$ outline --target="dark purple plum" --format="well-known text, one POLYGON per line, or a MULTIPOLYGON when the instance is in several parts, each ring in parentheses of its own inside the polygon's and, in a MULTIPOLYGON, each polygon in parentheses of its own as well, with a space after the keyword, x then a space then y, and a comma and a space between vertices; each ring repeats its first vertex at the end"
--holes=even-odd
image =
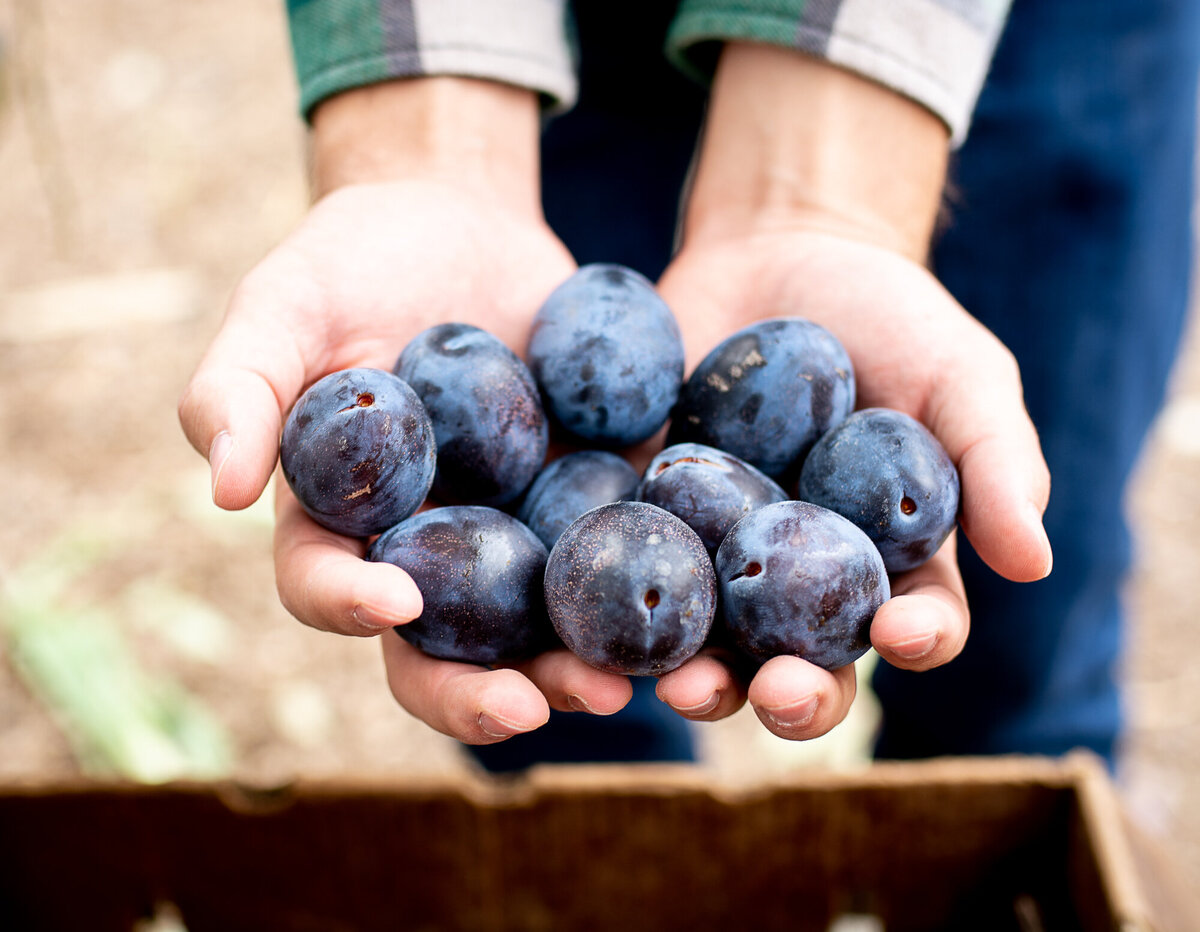
POLYGON ((514 662, 532 657, 557 644, 546 616, 542 590, 547 550, 531 531, 510 515, 485 506, 446 506, 417 514, 382 534, 368 549, 367 560, 391 563, 405 570, 414 580, 424 599, 422 613, 415 621, 394 628, 397 634, 429 655, 443 659, 482 664, 514 662))
POLYGON ((433 326, 417 335, 400 354, 393 371, 410 384, 423 402, 431 420, 437 443, 437 468, 432 493, 445 503, 499 506, 510 503, 526 489, 544 463, 548 440, 548 428, 537 387, 525 363, 495 336, 473 325, 450 323, 433 326))
POLYGON ((680 520, 657 506, 636 502, 616 502, 590 510, 565 529, 549 555, 545 578, 546 607, 556 631, 571 651, 592 666, 605 671, 629 675, 662 675, 680 666, 703 646, 712 624, 717 596, 711 560, 698 536, 680 520))
POLYGON ((891 596, 888 578, 879 552, 862 531, 843 517, 809 502, 789 501, 764 506, 736 523, 722 542, 715 560, 722 601, 724 622, 736 646, 760 663, 779 655, 795 655, 831 671, 853 662, 870 648, 870 625, 877 609, 891 596))
POLYGON ((651 461, 638 488, 638 500, 659 506, 682 520, 698 534, 710 553, 714 553, 730 528, 748 513, 770 503, 787 500, 788 495, 774 480, 733 455, 702 444, 682 443, 666 448, 651 461))
POLYGON ((954 528, 959 505, 960 481, 953 462, 932 433, 913 417, 889 409, 871 408, 858 411, 824 435, 811 451, 802 469, 797 497, 835 511, 861 528, 879 549, 889 573, 902 572, 919 566, 935 553, 954 528))
POLYGON ((283 476, 307 513, 319 524, 337 533, 349 536, 368 536, 380 532, 416 512, 427 496, 434 476, 436 447, 432 426, 419 398, 405 382, 385 370, 357 368, 332 373, 312 385, 297 401, 285 422, 279 447, 283 476))
POLYGON ((667 443, 698 442, 727 451, 779 481, 793 482, 807 453, 818 437, 849 414, 854 408, 855 384, 852 363, 842 344, 826 329, 802 318, 788 317, 759 321, 726 338, 705 357, 685 383, 673 412, 667 443))
POLYGON ((548 464, 533 482, 517 515, 550 549, 564 529, 582 514, 601 505, 635 498, 639 477, 635 469, 624 459, 614 453, 603 451, 578 451, 566 455, 548 464))
POLYGON ((631 269, 615 264, 592 264, 580 268, 551 294, 533 320, 528 351, 529 364, 545 399, 547 412, 565 431, 593 446, 626 447, 649 438, 665 424, 683 382, 684 352, 679 328, 673 314, 647 279, 631 269))

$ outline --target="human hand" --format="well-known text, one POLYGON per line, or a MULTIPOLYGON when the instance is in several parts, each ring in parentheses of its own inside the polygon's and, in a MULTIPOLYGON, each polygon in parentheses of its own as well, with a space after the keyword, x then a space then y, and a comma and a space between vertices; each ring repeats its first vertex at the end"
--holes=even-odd
MULTIPOLYGON (((1009 353, 946 293, 925 268, 887 249, 832 234, 796 228, 686 247, 660 282, 660 291, 682 319, 695 324, 685 330, 692 362, 732 332, 763 316, 796 315, 818 322, 838 335, 855 363, 859 406, 889 406, 918 418, 935 432, 958 466, 963 481, 962 528, 981 555, 999 573, 1015 580, 1038 579, 1048 570, 1049 550, 1039 523, 1048 488, 1037 440, 1022 405, 1019 377, 1009 353)), ((893 578, 893 598, 875 615, 872 642, 884 659, 905 669, 928 669, 956 657, 967 637, 968 613, 951 539, 928 564, 893 578)), ((811 737, 825 732, 845 716, 855 693, 852 668, 830 674, 794 658, 778 658, 765 665, 750 685, 749 699, 771 730, 790 737, 811 737), (784 725, 770 719, 770 708, 788 708, 813 695, 821 697, 816 717, 805 724, 784 725)), ((741 687, 722 664, 688 665, 661 680, 659 695, 679 710, 704 706, 717 693, 723 700, 705 718, 729 714, 741 704, 741 687)))
MULTIPOLYGON (((930 427, 958 466, 962 481, 961 529, 992 569, 1015 581, 1037 580, 1049 571, 1051 554, 1041 523, 1050 483, 1034 430, 1024 409, 1019 373, 1010 353, 950 297, 921 264, 940 193, 945 134, 929 115, 878 87, 779 50, 741 47, 725 75, 719 72, 710 124, 681 251, 658 285, 681 320, 691 365, 732 332, 760 318, 795 314, 824 325, 843 342, 855 364, 859 406, 886 406, 909 413, 930 427), (788 109, 760 89, 787 94, 785 71, 798 61, 809 115, 829 104, 832 124, 809 136, 791 125, 776 133, 776 115, 788 109), (754 103, 737 108, 721 106, 743 78, 761 90, 754 103), (838 157, 837 146, 846 143, 851 156, 838 157), (757 68, 770 66, 770 85, 757 68), (858 115, 848 124, 840 122, 846 113, 858 115), (873 144, 856 147, 865 135, 873 144)), ((788 738, 810 738, 826 733, 846 716, 855 695, 853 667, 827 672, 795 657, 776 657, 756 671, 747 686, 718 655, 708 653, 660 679, 658 696, 687 717, 711 721, 729 715, 748 699, 768 730, 788 738)), ((947 662, 959 653, 968 634, 969 616, 951 537, 930 562, 892 579, 892 598, 875 614, 871 642, 885 660, 904 669, 924 670, 947 662)))
MULTIPOLYGON (((536 144, 536 104, 523 91, 452 79, 435 79, 427 97, 412 101, 423 81, 352 92, 318 111, 314 131, 318 200, 299 228, 248 274, 233 294, 224 323, 180 400, 180 419, 191 442, 212 464, 213 499, 221 508, 244 508, 260 496, 276 465, 281 420, 304 388, 330 371, 366 365, 389 370, 408 341, 424 328, 447 321, 476 322, 521 354, 531 318, 548 293, 573 271, 573 261, 542 220, 536 194, 536 156, 515 147, 522 125, 536 144), (444 108, 453 113, 454 135, 438 127, 444 108), (495 119, 503 124, 504 140, 494 141, 487 135, 495 119), (390 127, 404 137, 393 146, 381 127, 390 127), (425 152, 413 153, 413 143, 425 140, 425 152)), ((514 669, 498 670, 435 660, 391 634, 381 639, 390 687, 400 704, 433 727, 469 743, 487 743, 537 727, 547 720, 550 708, 615 712, 630 698, 629 680, 593 670, 561 649, 514 669)), ((398 567, 364 561, 365 542, 331 533, 310 520, 283 481, 276 483, 275 563, 279 598, 294 616, 317 629, 368 637, 418 617, 423 601, 413 581, 398 567)))

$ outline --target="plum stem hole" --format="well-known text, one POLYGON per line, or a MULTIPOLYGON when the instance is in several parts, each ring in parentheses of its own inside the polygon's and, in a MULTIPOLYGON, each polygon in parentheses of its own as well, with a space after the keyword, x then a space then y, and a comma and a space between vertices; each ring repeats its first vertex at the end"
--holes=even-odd
POLYGON ((368 392, 362 392, 357 396, 356 403, 358 407, 369 407, 373 405, 375 401, 375 398, 373 394, 368 392))
POLYGON ((660 602, 660 595, 658 591, 654 589, 650 589, 645 594, 643 600, 647 608, 652 609, 656 607, 660 602))
POLYGON ((756 562, 751 562, 746 567, 743 576, 752 577, 759 575, 763 569, 760 564, 756 562))
POLYGON ((917 503, 910 497, 906 496, 901 499, 900 506, 901 512, 906 515, 913 515, 917 510, 917 503))

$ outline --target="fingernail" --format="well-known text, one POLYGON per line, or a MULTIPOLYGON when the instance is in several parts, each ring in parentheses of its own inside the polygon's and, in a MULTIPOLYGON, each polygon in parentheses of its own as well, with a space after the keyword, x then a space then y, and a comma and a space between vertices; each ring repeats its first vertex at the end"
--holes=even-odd
POLYGON ((819 705, 819 695, 812 695, 794 704, 786 706, 762 709, 763 714, 776 726, 787 728, 803 726, 808 724, 814 717, 819 705))
POLYGON ((672 708, 677 712, 684 715, 702 715, 712 711, 717 707, 720 701, 720 693, 714 692, 706 699, 700 703, 692 706, 686 706, 673 705, 672 708))
POLYGON ((573 711, 583 712, 594 715, 607 716, 614 714, 616 712, 607 712, 596 709, 580 696, 572 694, 567 697, 567 703, 573 711))
POLYGON ((1029 521, 1039 534, 1045 556, 1040 578, 1046 578, 1053 569, 1053 551, 1044 524, 1044 510, 1031 501, 1028 506, 1029 521))
POLYGON ((221 474, 232 454, 234 446, 233 438, 228 431, 221 431, 214 438, 210 446, 208 458, 212 472, 212 495, 215 501, 219 485, 221 474))
POLYGON ((502 718, 483 712, 478 717, 478 725, 485 735, 496 738, 509 737, 532 730, 532 728, 503 720, 502 718))
POLYGON ((356 622, 368 627, 383 629, 406 623, 413 619, 379 607, 360 603, 355 605, 352 613, 356 622))
POLYGON ((890 645, 892 652, 903 659, 914 660, 924 656, 931 652, 938 640, 939 632, 935 630, 916 635, 904 641, 890 645))
POLYGON ((1041 577, 1043 579, 1049 576, 1053 569, 1053 551, 1048 539, 1046 537, 1045 546, 1046 558, 1041 577))

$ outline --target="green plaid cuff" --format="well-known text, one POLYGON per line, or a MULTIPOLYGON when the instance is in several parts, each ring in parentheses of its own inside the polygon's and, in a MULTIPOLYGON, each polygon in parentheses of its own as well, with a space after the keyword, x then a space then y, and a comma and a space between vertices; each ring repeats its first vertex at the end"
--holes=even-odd
POLYGON ((711 77, 722 42, 729 40, 757 41, 792 48, 839 65, 892 88, 926 106, 947 124, 957 145, 964 137, 1011 0, 760 0, 683 0, 667 37, 667 53, 681 69, 704 81, 711 77))
POLYGON ((545 96, 554 108, 565 108, 575 101, 576 84, 567 33, 566 0, 287 0, 295 67, 300 89, 300 111, 307 117, 318 101, 342 90, 388 79, 432 75, 455 75, 493 80, 529 88, 545 96))

